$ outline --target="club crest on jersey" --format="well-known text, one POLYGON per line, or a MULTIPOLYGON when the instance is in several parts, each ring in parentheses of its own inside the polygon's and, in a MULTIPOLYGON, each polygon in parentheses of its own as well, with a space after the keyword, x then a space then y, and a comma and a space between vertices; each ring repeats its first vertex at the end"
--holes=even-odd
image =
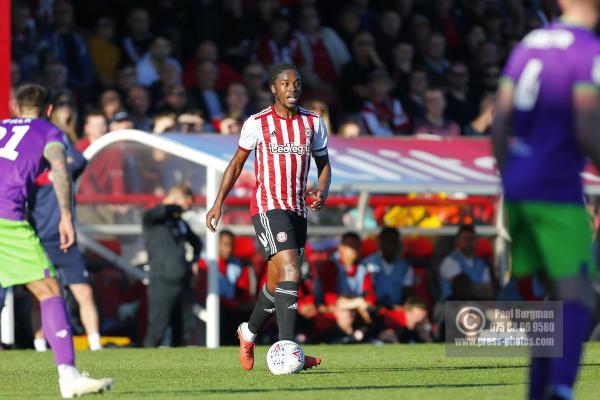
POLYGON ((281 144, 273 143, 269 143, 269 152, 274 153, 284 154, 289 153, 301 155, 308 154, 310 150, 310 145, 304 144, 300 144, 300 145, 292 143, 281 144))
POLYGON ((311 137, 312 133, 312 129, 310 128, 305 128, 305 133, 306 137, 311 137))
POLYGON ((279 232, 276 237, 278 242, 282 243, 287 241, 288 237, 286 233, 284 232, 279 232))

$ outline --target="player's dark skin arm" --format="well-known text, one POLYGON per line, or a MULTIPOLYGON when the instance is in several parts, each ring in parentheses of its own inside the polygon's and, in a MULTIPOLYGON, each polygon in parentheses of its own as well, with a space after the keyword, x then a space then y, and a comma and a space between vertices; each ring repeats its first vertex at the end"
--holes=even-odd
POLYGON ((574 93, 574 103, 576 116, 575 120, 576 124, 577 137, 582 149, 591 160, 596 169, 600 170, 600 129, 597 128, 600 127, 600 93, 597 88, 587 87, 586 88, 576 89, 574 93))
POLYGON ((71 202, 72 190, 71 178, 68 170, 64 147, 57 144, 47 148, 44 155, 51 167, 53 187, 55 191, 61 214, 61 219, 59 223, 60 247, 64 252, 75 243, 75 234, 72 222, 71 202))
POLYGON ((215 232, 216 228, 221 216, 222 211, 221 209, 226 197, 235 184, 241 173, 244 165, 249 156, 249 152, 246 152, 238 148, 232 159, 224 172, 223 176, 215 202, 211 209, 208 212, 206 216, 206 226, 211 232, 215 232))
POLYGON ((314 157, 318 172, 319 188, 311 192, 315 197, 315 199, 310 205, 311 209, 315 210, 319 210, 323 207, 328 196, 330 184, 331 184, 331 164, 330 166, 328 155, 323 156, 318 156, 314 157))
POLYGON ((514 92, 514 88, 513 84, 504 80, 498 88, 496 104, 496 116, 493 121, 491 135, 491 140, 493 148, 493 152, 496 160, 498 171, 502 173, 508 151, 509 140, 512 132, 512 116, 513 108, 512 101, 514 92))

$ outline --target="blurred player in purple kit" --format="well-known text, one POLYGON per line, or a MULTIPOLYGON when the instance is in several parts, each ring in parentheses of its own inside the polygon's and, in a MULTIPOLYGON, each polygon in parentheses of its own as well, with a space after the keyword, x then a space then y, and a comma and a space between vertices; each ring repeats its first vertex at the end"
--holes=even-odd
POLYGON ((583 187, 580 175, 588 155, 596 167, 600 168, 600 45, 593 31, 599 17, 598 0, 559 0, 563 13, 560 20, 547 27, 530 32, 512 52, 502 78, 497 97, 497 115, 493 128, 492 142, 502 180, 512 244, 513 273, 517 279, 538 274, 546 282, 551 299, 563 302, 563 340, 563 356, 559 358, 531 358, 529 399, 567 400, 573 398, 573 389, 584 344, 589 335, 594 299, 591 278, 597 274, 591 251, 591 224, 583 204, 583 187))
POLYGON ((25 218, 26 206, 34 180, 44 168, 50 165, 53 177, 53 184, 61 214, 58 228, 60 236, 60 249, 66 251, 74 244, 75 240, 71 209, 71 182, 66 165, 64 135, 59 129, 41 117, 49 114, 49 93, 45 87, 35 84, 23 84, 16 91, 17 108, 16 112, 17 118, 0 121, 0 169, 4 178, 0 181, 0 285, 6 287, 22 284, 27 286, 40 303, 42 323, 44 333, 54 353, 59 375, 59 387, 63 398, 101 392, 112 387, 113 379, 93 379, 75 369, 72 333, 68 322, 65 305, 56 278, 56 271, 44 252, 39 239, 25 218))

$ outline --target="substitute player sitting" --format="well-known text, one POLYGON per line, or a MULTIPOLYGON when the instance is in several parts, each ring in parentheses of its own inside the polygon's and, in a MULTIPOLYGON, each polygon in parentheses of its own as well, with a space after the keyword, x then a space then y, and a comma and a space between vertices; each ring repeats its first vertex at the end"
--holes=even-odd
POLYGON ((46 256, 39 239, 25 218, 28 195, 38 174, 49 164, 53 175, 53 184, 61 214, 58 228, 60 236, 60 250, 67 251, 74 244, 75 240, 71 209, 71 182, 66 165, 64 135, 59 129, 41 117, 50 112, 48 89, 36 84, 23 84, 16 91, 16 118, 0 121, 0 170, 4 176, 0 183, 0 285, 6 287, 17 285, 26 285, 40 303, 42 324, 45 335, 54 353, 59 375, 60 394, 65 398, 100 392, 111 387, 113 379, 92 379, 81 373, 75 368, 72 332, 69 325, 64 301, 57 282, 55 269, 46 256))
MULTIPOLYGON (((276 311, 280 340, 294 340, 297 312, 298 288, 301 275, 301 260, 307 236, 307 211, 306 186, 312 153, 318 170, 318 188, 313 193, 315 197, 309 207, 316 211, 323 208, 330 187, 331 173, 327 149, 327 131, 320 117, 316 114, 298 106, 301 90, 301 80, 296 67, 291 64, 278 64, 271 67, 268 84, 275 99, 274 104, 247 119, 243 126, 238 148, 225 171, 215 203, 206 216, 206 224, 209 230, 215 231, 222 212, 223 202, 238 178, 251 151, 255 151, 256 184, 251 203, 251 213, 256 234, 261 244, 261 249, 268 261, 268 282, 260 291, 257 303, 249 321, 239 325, 238 332, 240 343, 240 361, 244 369, 251 370, 254 364, 254 341, 259 330, 276 311)), ((320 364, 320 359, 306 355, 304 369, 320 364)))

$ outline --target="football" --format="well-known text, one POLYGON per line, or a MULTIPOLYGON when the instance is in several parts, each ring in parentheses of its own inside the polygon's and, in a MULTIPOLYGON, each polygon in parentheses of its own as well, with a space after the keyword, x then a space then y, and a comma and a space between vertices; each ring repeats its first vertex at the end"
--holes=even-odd
POLYGON ((268 351, 267 356, 267 364, 270 371, 275 375, 293 374, 301 371, 304 365, 304 353, 299 344, 289 340, 282 340, 273 344, 268 351))

